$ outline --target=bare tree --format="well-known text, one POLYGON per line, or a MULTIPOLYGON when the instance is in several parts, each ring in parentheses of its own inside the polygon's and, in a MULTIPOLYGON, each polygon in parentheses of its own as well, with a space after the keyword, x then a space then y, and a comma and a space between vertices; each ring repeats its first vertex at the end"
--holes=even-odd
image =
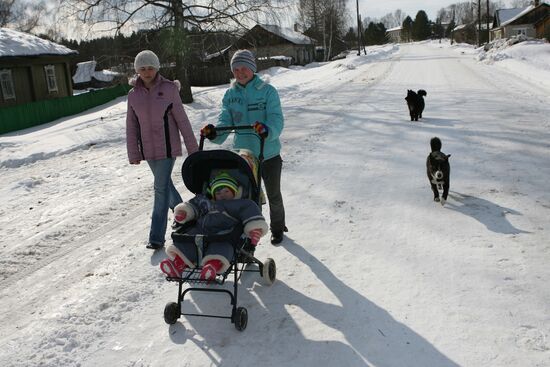
POLYGON ((399 26, 401 26, 406 16, 405 12, 404 14, 401 9, 396 9, 393 13, 389 13, 380 18, 380 22, 384 24, 384 26, 388 29, 393 28, 399 26))
POLYGON ((348 13, 346 9, 346 0, 300 0, 298 8, 301 20, 304 26, 307 35, 315 39, 323 45, 325 51, 324 56, 325 61, 329 60, 332 54, 332 45, 335 38, 342 38, 347 30, 346 28, 350 21, 348 13))
POLYGON ((398 9, 393 12, 394 18, 397 24, 394 26, 401 26, 403 22, 407 16, 408 15, 401 10, 402 9, 398 9))
POLYGON ((453 12, 451 8, 449 7, 445 8, 441 8, 437 13, 436 17, 436 21, 442 22, 446 22, 451 20, 453 12))
POLYGON ((511 2, 511 7, 514 8, 523 8, 528 6, 532 4, 534 2, 531 0, 514 0, 512 1, 511 2))
POLYGON ((222 29, 226 31, 234 31, 243 30, 260 20, 276 19, 276 7, 283 4, 285 0, 210 0, 206 1, 196 0, 185 1, 179 0, 64 0, 64 5, 70 14, 89 26, 89 30, 99 27, 118 33, 130 28, 165 29, 167 37, 167 50, 171 53, 176 65, 176 76, 181 82, 180 94, 184 103, 189 103, 193 101, 191 89, 187 75, 187 69, 189 65, 189 47, 188 30, 193 29, 207 31, 214 31, 222 29))
POLYGON ((24 32, 30 32, 37 28, 44 16, 44 13, 46 9, 43 1, 39 1, 9 0, 0 0, 0 26, 4 27, 8 26, 24 32))

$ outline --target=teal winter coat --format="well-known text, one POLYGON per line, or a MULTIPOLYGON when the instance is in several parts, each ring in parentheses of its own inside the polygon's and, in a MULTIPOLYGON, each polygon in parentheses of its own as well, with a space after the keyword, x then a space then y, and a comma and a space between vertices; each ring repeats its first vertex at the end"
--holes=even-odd
MULTIPOLYGON (((268 135, 265 141, 264 150, 264 159, 266 160, 274 157, 280 154, 281 146, 279 138, 284 126, 284 120, 279 97, 277 90, 271 85, 264 81, 256 74, 251 81, 245 86, 243 86, 234 81, 223 97, 222 105, 222 109, 218 119, 217 127, 243 125, 252 125, 256 122, 260 122, 267 126, 268 130, 268 135)), ((233 149, 248 149, 252 151, 257 158, 259 156, 260 146, 259 140, 255 133, 244 131, 237 131, 234 137, 233 149)), ((220 144, 224 142, 229 134, 221 132, 213 142, 220 144)))

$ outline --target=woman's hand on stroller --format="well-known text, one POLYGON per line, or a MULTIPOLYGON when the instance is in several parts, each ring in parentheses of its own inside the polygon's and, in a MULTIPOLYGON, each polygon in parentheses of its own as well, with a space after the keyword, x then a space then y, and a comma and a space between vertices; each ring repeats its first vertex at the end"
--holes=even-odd
POLYGON ((207 125, 203 127, 200 131, 201 136, 202 136, 210 140, 215 139, 217 135, 215 126, 212 124, 207 124, 207 125))
POLYGON ((256 121, 253 125, 253 129, 255 130, 258 135, 265 139, 266 138, 267 138, 269 131, 268 132, 268 127, 264 124, 260 122, 256 121))
POLYGON ((257 246, 261 237, 262 237, 262 230, 258 228, 259 229, 254 229, 249 232, 248 235, 250 239, 250 243, 254 246, 257 246))

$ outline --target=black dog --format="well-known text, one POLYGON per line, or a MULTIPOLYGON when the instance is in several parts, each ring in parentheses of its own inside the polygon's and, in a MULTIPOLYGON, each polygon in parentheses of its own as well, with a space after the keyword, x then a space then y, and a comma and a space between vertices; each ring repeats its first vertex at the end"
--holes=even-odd
POLYGON ((440 139, 438 137, 434 137, 430 140, 431 152, 427 158, 426 164, 427 168, 427 175, 430 182, 431 188, 434 194, 434 201, 439 202, 444 205, 447 199, 450 185, 450 165, 448 160, 451 155, 447 155, 441 152, 441 148, 442 144, 440 139), (439 197, 439 190, 443 191, 441 199, 439 197))
POLYGON ((422 113, 425 107, 424 96, 427 96, 427 92, 421 89, 416 93, 412 90, 407 90, 407 97, 405 98, 410 114, 411 121, 418 121, 419 118, 422 118, 422 113))

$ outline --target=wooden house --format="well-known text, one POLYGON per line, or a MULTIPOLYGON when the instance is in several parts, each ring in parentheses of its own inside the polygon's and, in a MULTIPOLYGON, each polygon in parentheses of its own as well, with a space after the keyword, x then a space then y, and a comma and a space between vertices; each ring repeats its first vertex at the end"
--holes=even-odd
POLYGON ((76 56, 77 52, 66 47, 32 35, 5 28, 0 28, 0 107, 17 105, 42 100, 70 96, 73 92, 69 65, 72 54, 76 56))
POLYGON ((393 43, 398 43, 402 42, 402 38, 401 35, 403 27, 402 26, 398 26, 398 27, 391 28, 386 30, 386 34, 388 39, 393 43))
POLYGON ((479 34, 482 43, 487 41, 487 23, 482 23, 480 29, 478 22, 471 22, 467 24, 462 24, 455 27, 452 31, 452 38, 453 42, 459 43, 463 43, 476 44, 478 35, 479 34))
POLYGON ((497 10, 491 31, 490 30, 491 40, 503 38, 509 38, 515 36, 521 35, 534 38, 543 38, 548 35, 548 30, 550 26, 550 5, 536 1, 533 4, 525 8, 505 9, 497 10))
POLYGON ((291 58, 292 64, 303 65, 313 62, 315 57, 314 40, 290 28, 281 27, 276 25, 257 24, 236 41, 234 45, 237 49, 251 49, 256 55, 257 59, 277 57, 281 56, 291 58))

